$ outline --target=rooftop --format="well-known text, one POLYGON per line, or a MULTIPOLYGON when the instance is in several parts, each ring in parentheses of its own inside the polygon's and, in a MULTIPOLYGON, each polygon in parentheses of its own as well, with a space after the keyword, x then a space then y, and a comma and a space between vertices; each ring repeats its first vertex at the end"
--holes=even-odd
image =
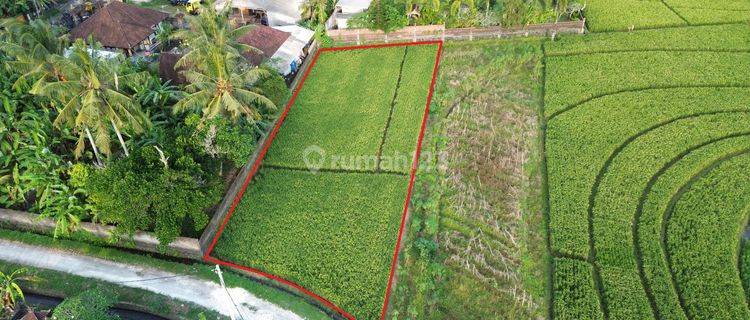
POLYGON ((132 48, 136 46, 154 32, 153 27, 168 17, 168 14, 162 12, 130 5, 118 1, 114 1, 106 6, 98 10, 89 18, 71 30, 70 35, 71 39, 88 39, 89 35, 93 35, 94 40, 98 41, 105 47, 128 49, 132 48))

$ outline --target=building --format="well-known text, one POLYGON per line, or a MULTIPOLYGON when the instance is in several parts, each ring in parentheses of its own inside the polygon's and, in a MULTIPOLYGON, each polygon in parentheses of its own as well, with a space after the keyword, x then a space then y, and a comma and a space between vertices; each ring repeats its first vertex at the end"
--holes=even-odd
MULTIPOLYGON (((301 20, 301 6, 305 0, 232 0, 231 3, 232 10, 231 14, 232 18, 243 24, 259 24, 269 26, 293 25, 301 20)), ((227 4, 228 0, 220 0, 216 2, 217 11, 223 9, 227 4)))
MULTIPOLYGON (((314 31, 295 25, 271 27, 260 25, 256 25, 253 29, 236 40, 241 43, 251 46, 259 50, 259 52, 247 52, 243 54, 251 65, 260 65, 265 63, 289 80, 294 76, 308 54, 309 47, 314 37, 314 31)), ((182 56, 179 52, 162 52, 159 58, 159 74, 162 79, 181 84, 187 81, 180 71, 175 69, 175 65, 182 56)))
POLYGON ((96 41, 100 42, 104 48, 111 50, 121 50, 128 55, 132 55, 140 51, 152 50, 155 45, 155 28, 163 21, 168 18, 168 14, 158 11, 130 5, 117 1, 112 2, 94 12, 91 16, 71 30, 70 35, 71 40, 80 39, 88 40, 90 36, 96 41))
POLYGON ((262 52, 249 52, 244 55, 254 66, 266 62, 284 76, 288 76, 295 73, 308 53, 309 46, 314 36, 314 31, 305 28, 297 25, 293 25, 270 27, 260 25, 256 25, 252 30, 238 39, 239 42, 259 49, 262 52))
POLYGON ((331 20, 335 23, 331 26, 328 26, 329 28, 336 27, 340 29, 344 29, 348 28, 348 20, 356 15, 361 13, 367 10, 370 6, 371 0, 340 0, 336 5, 331 20))

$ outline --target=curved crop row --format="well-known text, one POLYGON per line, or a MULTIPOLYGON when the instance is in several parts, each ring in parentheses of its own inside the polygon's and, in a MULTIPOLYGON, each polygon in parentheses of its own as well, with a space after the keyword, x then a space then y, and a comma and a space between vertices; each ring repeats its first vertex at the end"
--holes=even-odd
POLYGON ((601 169, 601 179, 596 181, 592 190, 591 216, 593 220, 593 232, 595 260, 601 269, 605 298, 611 317, 617 319, 644 319, 653 318, 653 312, 641 282, 634 254, 632 226, 641 192, 646 186, 650 177, 675 156, 689 148, 740 132, 746 133, 750 125, 750 117, 746 111, 742 113, 720 113, 682 119, 654 129, 627 144, 620 152, 612 155, 612 161, 601 169))
POLYGON ((638 260, 639 272, 645 287, 650 296, 655 314, 659 319, 670 319, 683 320, 687 319, 682 309, 674 287, 661 245, 661 229, 663 213, 666 209, 671 196, 677 192, 679 188, 704 168, 736 154, 746 152, 750 149, 750 135, 733 135, 690 149, 674 158, 653 175, 641 195, 636 214, 634 228, 635 256, 638 260))
POLYGON ((747 222, 747 215, 750 208, 750 155, 746 154, 723 163, 707 172, 696 180, 692 180, 673 197, 668 210, 667 230, 663 240, 667 247, 668 261, 677 285, 677 290, 683 301, 686 313, 690 319, 750 319, 750 311, 746 302, 737 265, 740 236, 747 222))
POLYGON ((688 24, 660 1, 624 0, 589 0, 586 11, 587 21, 590 30, 596 32, 606 31, 627 30, 632 27, 640 29, 647 28, 681 26, 688 24))
POLYGON ((674 7, 675 11, 685 18, 689 23, 694 24, 730 23, 746 22, 750 20, 750 10, 744 9, 729 9, 725 10, 715 9, 706 9, 683 7, 674 7))
POLYGON ((546 141, 550 208, 550 238, 553 251, 577 256, 586 259, 589 255, 588 232, 587 220, 589 197, 598 172, 604 165, 608 157, 627 139, 656 125, 690 115, 696 115, 734 110, 750 101, 750 90, 733 88, 701 88, 699 89, 676 89, 654 90, 643 92, 630 92, 594 100, 556 118, 548 123, 546 141), (634 118, 634 112, 638 112, 638 116, 634 118))
POLYGON ((585 37, 575 36, 564 36, 546 46, 546 53, 550 56, 584 54, 607 51, 666 50, 702 50, 711 51, 750 50, 750 28, 745 24, 736 24, 686 27, 665 29, 643 30, 626 34, 608 33, 592 34, 585 37), (722 41, 716 41, 717 33, 722 35, 722 41))
POLYGON ((601 53, 569 57, 547 57, 546 79, 545 116, 550 116, 568 107, 601 95, 635 89, 684 86, 703 86, 718 85, 722 86, 737 85, 750 85, 750 53, 676 52, 627 52, 623 53, 601 53))
POLYGON ((721 10, 750 10, 750 1, 744 0, 727 0, 717 1, 695 0, 664 0, 664 2, 674 7, 687 7, 696 9, 721 10))

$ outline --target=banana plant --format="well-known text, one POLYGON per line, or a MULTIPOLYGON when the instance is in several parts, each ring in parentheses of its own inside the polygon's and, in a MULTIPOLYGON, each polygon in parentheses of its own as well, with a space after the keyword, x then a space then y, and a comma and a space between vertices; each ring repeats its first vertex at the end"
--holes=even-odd
POLYGON ((32 279, 29 277, 25 276, 27 269, 23 268, 22 269, 18 269, 8 274, 0 271, 0 297, 2 301, 3 308, 7 310, 12 311, 16 304, 20 301, 26 301, 23 292, 18 283, 19 281, 32 279))

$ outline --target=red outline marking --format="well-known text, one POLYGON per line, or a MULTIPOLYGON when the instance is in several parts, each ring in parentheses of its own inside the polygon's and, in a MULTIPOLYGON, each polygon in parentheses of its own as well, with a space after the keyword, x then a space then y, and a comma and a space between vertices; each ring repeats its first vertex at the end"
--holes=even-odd
POLYGON ((314 56, 310 66, 305 72, 283 112, 264 144, 262 149, 230 207, 227 215, 223 221, 203 258, 207 262, 219 264, 252 273, 260 276, 292 287, 315 299, 350 320, 356 320, 353 316, 333 303, 296 283, 261 270, 221 260, 210 256, 226 226, 243 196, 250 182, 259 169, 261 163, 293 104, 294 104, 302 87, 322 52, 331 52, 389 47, 404 46, 429 45, 437 44, 438 48, 425 109, 418 138, 416 151, 413 160, 398 236, 394 252, 383 306, 381 312, 381 320, 384 320, 389 302, 394 277, 398 262, 399 253, 407 218, 409 205, 412 193, 417 168, 431 103, 436 82, 443 45, 443 41, 423 41, 422 42, 396 43, 327 48, 319 49, 314 56))

